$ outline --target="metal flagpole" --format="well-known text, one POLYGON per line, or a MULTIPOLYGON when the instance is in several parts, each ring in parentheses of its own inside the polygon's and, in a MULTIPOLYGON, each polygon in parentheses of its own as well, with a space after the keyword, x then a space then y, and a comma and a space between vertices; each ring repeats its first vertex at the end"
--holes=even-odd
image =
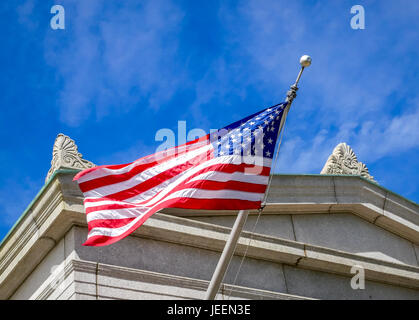
MULTIPOLYGON (((281 140, 279 142, 278 147, 274 161, 274 163, 276 162, 283 135, 281 136, 281 133, 284 127, 286 119, 292 103, 295 97, 296 97, 296 93, 298 89, 298 83, 300 79, 305 68, 311 65, 311 61, 312 61, 311 57, 307 55, 303 55, 300 59, 301 68, 294 84, 290 88, 290 89, 287 93, 286 100, 287 104, 285 108, 284 113, 281 119, 280 126, 277 137, 277 141, 281 137, 281 140)), ((266 202, 270 185, 273 176, 271 172, 269 179, 267 188, 265 194, 264 199, 262 202, 262 209, 266 202)))
POLYGON ((231 232, 221 256, 215 270, 208 288, 206 294, 205 300, 213 300, 218 292, 220 285, 225 275, 228 266, 234 253, 235 248, 239 237, 248 216, 248 212, 244 210, 240 210, 238 215, 236 219, 231 232))
MULTIPOLYGON (((244 210, 240 210, 233 226, 230 234, 215 270, 206 293, 205 300, 213 300, 215 297, 218 291, 234 252, 242 230, 248 216, 248 212, 244 210)), ((301 68, 295 82, 287 93, 286 101, 287 105, 284 111, 284 114, 281 120, 280 127, 278 131, 278 136, 283 128, 284 122, 293 100, 296 96, 296 92, 298 89, 298 83, 301 77, 304 68, 310 66, 312 60, 310 56, 305 55, 300 58, 301 68)), ((268 189, 265 196, 266 199, 268 189)))

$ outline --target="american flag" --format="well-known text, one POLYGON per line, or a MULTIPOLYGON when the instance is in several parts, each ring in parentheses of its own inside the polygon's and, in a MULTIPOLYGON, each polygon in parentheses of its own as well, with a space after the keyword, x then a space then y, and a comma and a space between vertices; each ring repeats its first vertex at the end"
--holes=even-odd
POLYGON ((286 104, 282 103, 256 113, 221 129, 188 143, 141 158, 129 164, 99 166, 82 171, 74 177, 84 195, 84 204, 88 226, 88 236, 84 245, 95 246, 109 245, 127 236, 144 223, 151 215, 164 208, 175 208, 221 210, 244 210, 260 208, 267 186, 279 128, 286 104))

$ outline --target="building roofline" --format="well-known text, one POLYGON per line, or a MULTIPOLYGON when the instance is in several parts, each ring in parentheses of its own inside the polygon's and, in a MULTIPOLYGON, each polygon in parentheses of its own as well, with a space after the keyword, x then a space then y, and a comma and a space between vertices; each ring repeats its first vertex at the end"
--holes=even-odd
POLYGON ((55 177, 56 176, 62 173, 72 173, 76 174, 81 170, 71 169, 58 169, 49 177, 45 184, 44 184, 36 195, 28 205, 26 208, 14 224, 0 242, 0 249, 2 248, 8 237, 12 234, 23 219, 30 210, 35 202, 38 200, 47 188, 51 182, 55 177))
MULTIPOLYGON (((383 188, 357 176, 317 175, 300 175, 284 174, 274 179, 270 191, 271 199, 265 208, 266 214, 311 214, 352 213, 415 244, 419 244, 419 209, 417 204, 412 204, 400 197, 391 195, 383 188)), ((74 175, 80 170, 72 169, 61 169, 54 173, 38 193, 0 244, 0 281, 4 286, 3 297, 9 297, 18 286, 73 226, 86 227, 82 195, 76 183, 72 181, 74 175)), ((133 233, 133 236, 146 237, 164 241, 194 246, 200 238, 199 247, 220 252, 230 229, 223 227, 174 216, 174 209, 159 215, 155 215, 133 233), (207 234, 203 237, 202 230, 206 230, 207 234)), ((290 256, 293 263, 299 261, 300 266, 319 270, 326 265, 329 271, 338 272, 347 271, 349 266, 361 261, 367 263, 368 259, 359 255, 311 245, 262 235, 247 235, 255 239, 259 239, 269 247, 274 241, 279 247, 267 255, 262 254, 254 242, 249 253, 253 253, 256 258, 286 262, 290 256), (338 256, 347 262, 330 265, 330 255, 338 256)), ((402 264, 385 262, 374 258, 371 262, 371 280, 398 283, 400 276, 404 279, 403 286, 419 288, 418 267, 406 266, 402 264)), ((242 239, 246 244, 248 239, 242 239)))
POLYGON ((283 173, 275 173, 274 176, 294 176, 321 177, 348 177, 359 178, 364 181, 373 185, 391 194, 404 200, 418 207, 419 209, 419 204, 414 201, 407 198, 375 182, 360 175, 344 174, 305 174, 283 173))
MULTIPOLYGON (((6 241, 15 230, 20 223, 26 215, 30 210, 33 205, 41 196, 47 188, 57 175, 62 174, 69 174, 73 173, 75 174, 81 171, 76 169, 64 169, 62 168, 55 171, 48 179, 20 216, 8 232, 3 238, 0 242, 0 250, 6 241)), ((359 175, 337 174, 303 174, 281 173, 276 173, 272 176, 307 177, 346 177, 358 179, 373 185, 397 197, 402 199, 419 208, 419 204, 402 196, 401 195, 386 188, 370 180, 359 175)))

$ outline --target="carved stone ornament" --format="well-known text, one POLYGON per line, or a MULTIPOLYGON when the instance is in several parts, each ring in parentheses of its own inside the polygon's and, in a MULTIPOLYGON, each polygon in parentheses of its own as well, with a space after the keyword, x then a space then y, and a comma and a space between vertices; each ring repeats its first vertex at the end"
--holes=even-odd
POLYGON ((64 134, 60 133, 56 138, 53 148, 53 157, 51 163, 51 167, 48 173, 45 181, 47 181, 54 172, 59 169, 62 168, 78 169, 82 170, 96 166, 93 163, 82 158, 82 154, 78 152, 77 146, 73 140, 64 134))
POLYGON ((340 174, 359 175, 368 179, 375 182, 374 178, 369 173, 368 169, 364 163, 358 161, 356 156, 352 148, 345 143, 339 143, 335 148, 332 153, 329 157, 326 163, 321 172, 321 174, 340 174))

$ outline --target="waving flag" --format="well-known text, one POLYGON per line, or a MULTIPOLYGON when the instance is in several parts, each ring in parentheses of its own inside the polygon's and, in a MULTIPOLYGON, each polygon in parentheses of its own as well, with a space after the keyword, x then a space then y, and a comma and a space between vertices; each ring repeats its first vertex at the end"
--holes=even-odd
POLYGON ((122 165, 108 165, 91 168, 78 173, 75 177, 84 196, 84 203, 89 231, 87 240, 83 245, 98 246, 111 244, 127 236, 144 223, 151 215, 164 208, 177 208, 219 210, 243 210, 260 208, 267 186, 278 132, 286 103, 282 103, 256 113, 208 135, 182 145, 141 158, 131 163, 122 165))

